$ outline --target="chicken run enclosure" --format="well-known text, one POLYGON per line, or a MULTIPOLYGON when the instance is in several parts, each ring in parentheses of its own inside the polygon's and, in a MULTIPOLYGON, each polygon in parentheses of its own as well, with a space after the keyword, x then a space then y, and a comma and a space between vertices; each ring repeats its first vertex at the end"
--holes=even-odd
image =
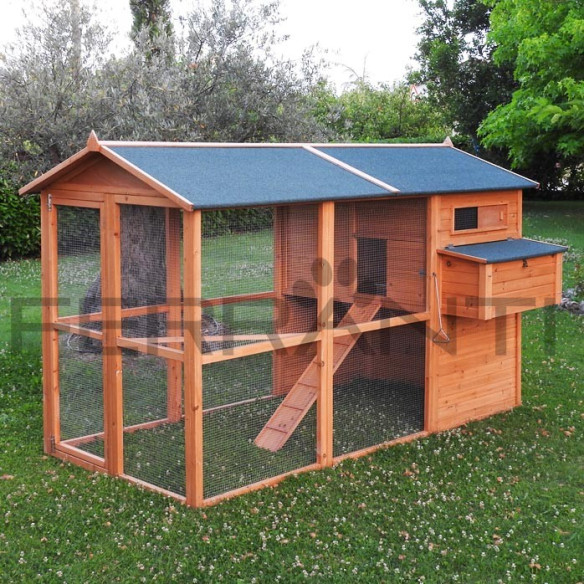
POLYGON ((91 470, 105 471, 200 507, 278 481, 292 472, 321 468, 385 445, 419 437, 514 407, 520 403, 520 312, 559 301, 562 247, 521 238, 521 190, 535 183, 443 144, 417 146, 182 144, 101 142, 92 134, 85 149, 20 190, 42 193, 44 444, 47 452, 91 470))

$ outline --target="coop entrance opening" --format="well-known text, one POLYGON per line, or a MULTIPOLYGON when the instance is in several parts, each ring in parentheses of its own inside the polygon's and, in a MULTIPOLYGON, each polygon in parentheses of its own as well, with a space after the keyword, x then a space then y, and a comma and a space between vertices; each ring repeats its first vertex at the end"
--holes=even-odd
POLYGON ((357 237, 357 291, 360 293, 383 296, 387 296, 387 240, 378 238, 357 237))

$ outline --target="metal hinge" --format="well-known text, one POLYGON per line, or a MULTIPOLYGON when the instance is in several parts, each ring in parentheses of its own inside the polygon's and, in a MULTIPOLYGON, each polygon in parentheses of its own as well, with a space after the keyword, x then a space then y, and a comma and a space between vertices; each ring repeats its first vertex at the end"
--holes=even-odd
POLYGON ((56 441, 54 436, 50 436, 50 447, 51 453, 54 453, 56 449, 56 441))
POLYGON ((47 199, 47 208, 49 212, 52 211, 53 206, 52 201, 52 194, 49 193, 47 199))

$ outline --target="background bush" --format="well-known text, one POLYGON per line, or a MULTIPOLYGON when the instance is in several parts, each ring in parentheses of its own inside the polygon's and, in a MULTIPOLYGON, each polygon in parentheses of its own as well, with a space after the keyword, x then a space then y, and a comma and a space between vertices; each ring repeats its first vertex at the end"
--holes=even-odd
POLYGON ((10 180, 0 174, 0 261, 38 255, 40 248, 40 209, 38 197, 21 197, 18 193, 17 186, 10 180))
POLYGON ((257 231, 268 228, 272 226, 272 208, 259 208, 257 209, 231 209, 212 212, 203 214, 203 235, 208 236, 215 236, 233 233, 251 231, 257 231))

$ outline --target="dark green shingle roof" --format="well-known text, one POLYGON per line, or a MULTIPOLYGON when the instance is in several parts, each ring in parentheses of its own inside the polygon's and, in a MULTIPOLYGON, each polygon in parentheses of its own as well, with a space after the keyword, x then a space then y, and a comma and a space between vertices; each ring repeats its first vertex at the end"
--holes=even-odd
POLYGON ((567 251, 568 247, 527 239, 511 239, 499 241, 466 245, 452 246, 447 246, 446 250, 468 258, 472 260, 478 260, 488 264, 528 259, 548 255, 553 255, 567 251))
POLYGON ((214 145, 117 144, 104 142, 104 146, 188 201, 196 208, 218 208, 295 203, 422 194, 534 188, 537 183, 448 146, 413 146, 353 145, 349 146, 271 145, 254 146, 214 145))

